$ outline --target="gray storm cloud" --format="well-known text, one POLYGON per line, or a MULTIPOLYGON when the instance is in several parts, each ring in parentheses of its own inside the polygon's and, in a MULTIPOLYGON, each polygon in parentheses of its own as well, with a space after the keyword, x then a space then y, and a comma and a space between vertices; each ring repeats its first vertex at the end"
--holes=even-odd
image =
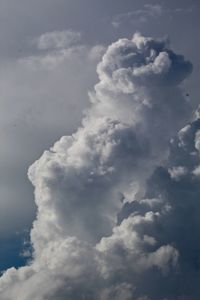
POLYGON ((13 268, 6 271, 0 279, 0 294, 2 300, 87 299, 114 300, 198 299, 199 291, 198 284, 200 255, 198 256, 199 225, 198 214, 200 207, 198 203, 200 164, 199 159, 200 141, 200 124, 197 120, 181 129, 187 120, 191 118, 191 107, 183 95, 179 85, 192 71, 192 64, 169 49, 169 41, 147 38, 135 33, 132 39, 121 39, 109 46, 97 68, 99 80, 90 95, 91 105, 82 121, 82 126, 72 135, 63 137, 37 161, 29 168, 28 176, 35 188, 35 200, 37 207, 37 216, 31 231, 31 239, 33 250, 33 257, 28 265, 17 270, 13 268), (172 139, 177 131, 179 136, 172 139), (190 275, 193 280, 188 284, 190 275))

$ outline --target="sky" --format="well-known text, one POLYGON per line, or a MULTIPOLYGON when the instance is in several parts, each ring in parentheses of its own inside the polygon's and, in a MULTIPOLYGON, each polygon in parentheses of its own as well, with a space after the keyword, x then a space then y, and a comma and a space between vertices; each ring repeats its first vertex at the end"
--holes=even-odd
POLYGON ((199 282, 200 272, 199 174, 200 126, 198 106, 199 102, 200 52, 199 25, 200 5, 197 0, 154 1, 132 0, 0 0, 0 131, 1 135, 0 162, 0 280, 0 300, 87 299, 114 300, 198 300, 200 296, 199 282))

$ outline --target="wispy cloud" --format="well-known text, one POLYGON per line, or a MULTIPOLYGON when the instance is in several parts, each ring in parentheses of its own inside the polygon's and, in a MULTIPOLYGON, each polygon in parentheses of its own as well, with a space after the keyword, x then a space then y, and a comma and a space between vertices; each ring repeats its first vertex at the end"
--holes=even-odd
POLYGON ((155 18, 161 16, 163 12, 163 9, 161 5, 159 4, 151 5, 153 4, 147 4, 141 9, 135 10, 127 13, 123 13, 115 16, 112 21, 112 25, 115 27, 119 27, 122 23, 127 22, 138 22, 142 23, 146 22, 149 18, 155 18))
POLYGON ((140 9, 135 10, 130 12, 119 14, 113 17, 112 22, 113 27, 117 28, 123 24, 126 23, 135 23, 140 24, 148 22, 150 20, 158 18, 165 15, 171 16, 175 14, 184 14, 193 12, 194 9, 194 5, 186 8, 180 8, 170 9, 162 5, 157 3, 158 4, 146 4, 140 9))
POLYGON ((105 46, 98 44, 100 45, 90 46, 82 43, 82 33, 77 31, 69 30, 65 30, 61 31, 54 31, 45 33, 34 39, 29 42, 34 49, 35 54, 31 56, 27 56, 19 59, 19 63, 30 67, 33 69, 37 69, 39 68, 52 70, 68 61, 72 60, 72 57, 76 57, 76 60, 81 59, 85 60, 86 58, 91 61, 97 62, 101 57, 105 50, 105 46))
POLYGON ((61 31, 55 31, 46 33, 41 35, 35 42, 39 50, 60 49, 67 48, 72 46, 80 42, 81 38, 81 33, 76 31, 68 30, 65 30, 61 31))

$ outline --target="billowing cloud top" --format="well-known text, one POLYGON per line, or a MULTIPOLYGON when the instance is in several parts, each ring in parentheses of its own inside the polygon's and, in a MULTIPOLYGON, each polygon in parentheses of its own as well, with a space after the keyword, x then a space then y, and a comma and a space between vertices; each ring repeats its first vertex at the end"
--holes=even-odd
POLYGON ((132 40, 122 39, 109 46, 97 68, 99 81, 90 95, 91 105, 84 118, 81 127, 72 135, 63 137, 37 161, 29 169, 28 175, 35 188, 35 199, 38 210, 36 219, 31 230, 31 240, 33 248, 33 256, 30 264, 17 270, 13 268, 6 271, 0 279, 0 294, 2 300, 86 299, 115 300, 197 299, 200 292, 197 284, 199 275, 198 232, 199 225, 198 214, 200 207, 198 203, 199 191, 198 187, 200 170, 199 151, 200 126, 199 119, 181 129, 187 119, 191 117, 191 107, 183 96, 179 84, 192 71, 192 64, 169 49, 168 41, 149 39, 135 33, 132 40), (178 136, 172 139, 178 129, 178 136))
POLYGON ((177 55, 171 50, 167 48, 167 40, 155 40, 151 38, 146 38, 136 33, 131 40, 125 39, 121 39, 109 47, 106 54, 104 56, 102 61, 99 65, 97 71, 102 82, 106 79, 114 84, 112 85, 124 93, 133 93, 137 86, 160 86, 162 83, 164 86, 172 84, 178 84, 191 72, 192 66, 190 62, 186 61, 182 55, 177 55))

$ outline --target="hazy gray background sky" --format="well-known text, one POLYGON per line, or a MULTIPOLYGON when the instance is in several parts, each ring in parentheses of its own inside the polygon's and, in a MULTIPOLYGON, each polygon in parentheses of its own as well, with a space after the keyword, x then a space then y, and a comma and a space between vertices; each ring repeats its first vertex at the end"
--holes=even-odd
MULTIPOLYGON (((27 178, 27 168, 33 162, 61 136, 72 133, 80 123, 83 111, 89 103, 87 94, 93 87, 97 80, 96 67, 105 46, 121 37, 131 37, 135 31, 139 31, 144 35, 156 37, 169 36, 173 49, 185 55, 194 65, 193 73, 186 84, 192 103, 198 103, 200 90, 199 82, 200 72, 200 62, 199 58, 200 46, 199 26, 200 4, 198 0, 168 0, 164 1, 124 0, 20 0, 0 0, 0 132, 1 136, 0 161, 0 237, 2 248, 6 245, 5 240, 17 235, 30 228, 35 215, 35 210, 32 187, 27 178), (44 49, 38 46, 38 42, 41 36, 50 32, 68 30, 80 33, 76 40, 61 46, 58 51, 51 45, 44 49), (75 48, 70 52, 71 46, 75 48)), ((3 251, 1 260, 5 260, 3 251)))

